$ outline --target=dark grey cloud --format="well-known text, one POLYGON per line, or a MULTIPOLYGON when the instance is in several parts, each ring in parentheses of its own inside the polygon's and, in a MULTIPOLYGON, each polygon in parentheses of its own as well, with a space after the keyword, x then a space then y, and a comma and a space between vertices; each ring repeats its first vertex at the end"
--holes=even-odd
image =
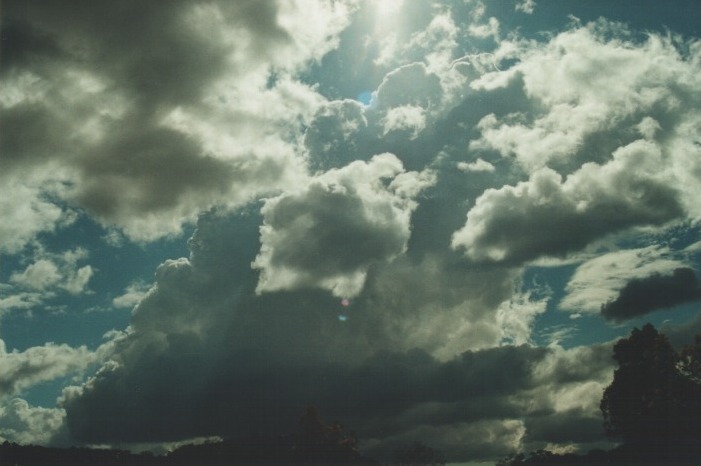
POLYGON ((600 415, 596 416, 589 412, 583 412, 577 409, 557 413, 551 413, 546 416, 535 416, 528 418, 525 424, 527 434, 526 441, 530 443, 538 442, 564 444, 582 444, 598 442, 602 441, 603 417, 600 415))
POLYGON ((194 205, 206 205, 229 191, 235 176, 236 167, 225 161, 205 154, 198 141, 176 130, 149 126, 125 125, 113 134, 110 141, 104 142, 84 156, 80 163, 83 181, 75 193, 75 199, 87 209, 116 223, 132 216, 140 216, 156 211, 181 207, 190 211, 194 205))
MULTIPOLYGON (((254 259, 261 217, 253 205, 248 212, 228 213, 214 211, 202 216, 190 242, 190 257, 163 263, 156 272, 155 284, 134 310, 130 330, 113 338, 111 361, 83 386, 66 389, 63 396, 67 424, 74 439, 85 443, 125 443, 174 441, 203 436, 285 432, 293 428, 306 403, 316 404, 327 419, 337 419, 356 431, 370 452, 389 455, 395 446, 410 440, 431 440, 456 459, 468 453, 481 458, 505 454, 515 448, 523 434, 523 419, 529 415, 533 398, 537 398, 545 417, 559 413, 549 393, 565 393, 593 379, 604 379, 611 358, 603 364, 599 352, 511 346, 460 351, 459 336, 437 331, 431 340, 418 335, 455 322, 452 307, 465 316, 464 326, 474 325, 475 339, 492 320, 488 312, 473 310, 461 303, 478 290, 445 272, 437 272, 440 262, 409 269, 405 259, 387 265, 384 273, 370 273, 370 286, 345 308, 325 291, 288 291, 255 295, 258 273, 247 266, 254 259), (395 274, 416 275, 415 287, 391 286, 395 274), (469 446, 450 443, 451 433, 473 432, 469 446), (452 353, 438 351, 440 358, 430 353, 442 344, 452 348, 452 353), (476 434, 480 432, 503 432, 497 436, 476 434), (435 296, 441 296, 437 305, 429 307, 435 296), (341 312, 347 315, 345 322, 337 318, 341 312)), ((504 299, 484 288, 483 303, 504 299)), ((495 277, 508 282, 508 276, 495 272, 495 277)))
POLYGON ((367 132, 368 121, 365 115, 364 107, 357 101, 349 100, 333 101, 323 106, 318 110, 305 133, 304 143, 309 152, 309 160, 310 169, 314 171, 320 170, 325 171, 332 168, 340 168, 355 160, 365 159, 363 152, 365 147, 363 134, 367 132))
MULTIPOLYGON (((344 22, 345 4, 319 4, 316 18, 320 33, 301 38, 294 34, 304 13, 298 5, 272 1, 220 2, 112 2, 80 0, 67 7, 59 2, 11 1, 3 3, 3 68, 2 125, 9 136, 2 138, 3 176, 38 178, 25 205, 46 195, 50 181, 61 187, 50 193, 53 199, 86 209, 104 224, 120 226, 132 239, 147 240, 178 232, 182 222, 193 220, 199 211, 216 204, 241 205, 255 194, 276 189, 302 172, 303 161, 292 147, 294 132, 322 97, 300 83, 290 84, 291 79, 269 79, 276 71, 294 74, 296 69, 328 48, 344 22), (263 118, 269 99, 279 108, 274 118, 263 118)), ((34 231, 46 228, 37 222, 34 231)))
POLYGON ((216 36, 204 34, 196 30, 197 13, 206 14, 208 7, 213 13, 220 12, 226 21, 237 27, 244 26, 249 35, 247 47, 251 54, 266 54, 277 45, 291 39, 277 23, 277 7, 274 1, 245 2, 199 5, 181 1, 156 1, 146 4, 130 1, 120 3, 78 0, 68 8, 59 2, 6 2, 4 6, 4 20, 10 27, 9 40, 17 41, 4 45, 12 51, 10 66, 31 63, 34 57, 66 58, 68 62, 89 63, 93 70, 108 78, 116 88, 129 93, 131 98, 136 98, 139 110, 148 113, 155 111, 166 105, 190 102, 199 97, 207 84, 225 70, 229 46, 221 41, 213 40, 216 36))
POLYGON ((631 280, 620 291, 617 297, 601 306, 601 313, 607 320, 622 321, 637 317, 659 309, 668 309, 683 304, 701 299, 701 285, 693 269, 686 267, 675 269, 670 275, 657 273, 644 278, 631 280))

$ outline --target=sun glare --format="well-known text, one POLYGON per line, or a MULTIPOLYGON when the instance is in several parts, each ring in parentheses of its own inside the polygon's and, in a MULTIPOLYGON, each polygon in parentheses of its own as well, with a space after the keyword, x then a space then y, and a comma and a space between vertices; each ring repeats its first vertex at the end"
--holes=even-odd
POLYGON ((385 49, 385 53, 392 53, 393 45, 391 45, 396 39, 395 33, 401 21, 402 9, 406 0, 368 0, 374 9, 374 35, 378 40, 382 40, 386 43, 381 47, 385 49))
POLYGON ((379 19, 383 19, 391 17, 399 12, 404 4, 404 0, 377 0, 375 2, 376 14, 379 19))

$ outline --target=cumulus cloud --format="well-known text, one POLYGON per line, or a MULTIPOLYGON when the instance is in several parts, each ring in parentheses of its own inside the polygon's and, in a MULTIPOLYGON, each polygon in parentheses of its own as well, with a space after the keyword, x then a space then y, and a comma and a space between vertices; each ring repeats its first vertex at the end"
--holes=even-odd
POLYGON ((457 164, 457 168, 462 171, 467 172, 494 172, 495 170, 494 165, 480 158, 479 157, 476 161, 472 162, 460 162, 457 164))
POLYGON ((386 135, 391 132, 398 131, 407 131, 410 135, 410 139, 415 139, 418 135, 426 126, 426 120, 424 111, 421 107, 413 106, 401 106, 390 109, 382 120, 383 128, 383 134, 386 135))
POLYGON ((51 380, 71 374, 76 374, 85 370, 88 366, 96 361, 96 356, 84 346, 74 348, 64 344, 59 345, 51 343, 42 346, 32 347, 20 352, 15 350, 7 353, 4 341, 0 340, 0 397, 7 397, 18 393, 22 390, 41 382, 51 380))
MULTIPOLYGON (((698 112, 692 103, 697 99, 698 71, 693 49, 688 57, 679 52, 687 47, 652 33, 645 42, 637 44, 619 38, 628 32, 621 25, 600 22, 563 32, 544 44, 529 44, 520 54, 522 61, 507 70, 485 74, 470 85, 476 88, 490 88, 514 85, 532 102, 527 109, 516 108, 502 117, 488 116, 480 124, 481 138, 473 143, 474 148, 493 148, 505 156, 513 156, 530 171, 552 163, 568 171, 587 160, 602 161, 621 145, 621 141, 630 142, 642 120, 647 128, 653 120, 666 132, 679 128, 684 122, 697 118, 698 112), (605 35, 610 31, 618 38, 612 40, 605 35)), ((501 46, 504 50, 524 47, 506 40, 501 46)))
POLYGON ((0 406, 0 440, 25 445, 42 445, 59 444, 65 442, 65 427, 63 423, 65 416, 64 410, 56 408, 31 407, 26 400, 15 398, 0 406))
POLYGON ((362 104, 354 100, 330 101, 318 109, 305 132, 304 141, 305 146, 309 152, 310 166, 313 170, 321 169, 325 170, 342 167, 355 160, 362 159, 362 143, 363 133, 369 125, 362 104))
MULTIPOLYGON (((607 303, 615 303, 629 284, 644 282, 652 277, 673 277, 677 269, 688 269, 686 262, 677 257, 669 248, 653 246, 643 248, 622 250, 606 253, 588 260, 578 266, 566 286, 566 294, 558 306, 563 309, 573 312, 584 313, 599 313, 607 303)), ((659 306, 651 308, 646 305, 648 311, 659 306)), ((629 312, 635 312, 632 308, 629 312)))
POLYGON ((674 269, 671 275, 654 274, 647 277, 633 280, 627 283, 620 291, 616 298, 602 305, 601 312, 605 318, 618 321, 629 319, 659 309, 666 309, 689 302, 701 299, 701 286, 693 269, 685 267, 674 269))
POLYGON ((531 14, 535 11, 536 3, 534 0, 521 0, 516 2, 515 9, 516 11, 520 11, 526 14, 531 14))
POLYGON ((639 140, 615 151, 612 160, 605 164, 588 163, 565 178, 552 169, 544 168, 533 173, 527 181, 497 189, 489 189, 482 194, 468 213, 466 225, 452 236, 452 246, 456 249, 463 249, 467 257, 476 261, 514 262, 519 263, 545 256, 558 257, 581 249, 590 243, 607 235, 635 226, 662 225, 685 214, 676 185, 669 176, 659 169, 663 164, 661 150, 657 145, 648 141, 639 140))
POLYGON ((524 293, 522 292, 511 297, 511 299, 501 304, 497 311, 497 318, 498 326, 503 333, 502 341, 517 345, 530 343, 531 332, 534 321, 537 316, 545 312, 548 300, 548 297, 537 299, 531 297, 532 292, 524 293))
POLYGON ((0 230, 3 248, 15 252, 37 233, 53 229, 62 212, 60 205, 68 201, 88 210, 104 223, 122 228, 134 240, 148 240, 179 232, 183 222, 193 220, 200 209, 216 204, 242 204, 254 193, 274 189, 290 178, 286 170, 299 171, 297 158, 288 135, 322 98, 300 93, 286 78, 268 87, 270 73, 293 74, 311 60, 317 59, 335 45, 335 36, 345 27, 352 7, 348 2, 319 1, 315 3, 263 1, 251 4, 164 2, 116 7, 108 2, 78 2, 70 13, 55 5, 47 6, 39 2, 10 2, 3 11, 9 32, 2 37, 13 52, 3 64, 3 79, 7 84, 0 98, 4 129, 12 128, 2 140, 4 176, 23 174, 22 179, 40 179, 44 185, 20 183, 12 192, 27 191, 12 208, 23 215, 0 230), (51 201, 47 200, 46 181, 62 185, 51 201), (221 133, 224 126, 229 137, 212 145, 207 133, 221 133), (187 130, 177 125, 195 114, 199 124, 187 130), (271 119, 265 108, 278 114, 271 119))
MULTIPOLYGON (((51 231, 70 217, 67 211, 45 199, 47 192, 41 186, 43 179, 38 179, 21 182, 17 179, 13 180, 0 176, 3 181, 0 190, 0 214, 4 220, 0 228, 0 251, 4 253, 16 253, 22 250, 38 233, 51 231)), ((7 153, 2 149, 3 154, 7 153)))
POLYGON ((306 189, 296 193, 287 193, 267 201, 263 209, 264 223, 261 229, 261 250, 252 267, 262 270, 257 292, 317 287, 326 289, 340 297, 353 297, 361 291, 369 267, 375 262, 389 260, 404 252, 410 233, 411 212, 417 207, 412 198, 424 187, 430 184, 431 180, 416 173, 405 173, 400 161, 390 153, 373 157, 368 163, 354 162, 346 167, 328 172, 312 180, 306 189), (386 187, 383 180, 391 180, 386 187))
MULTIPOLYGON (((636 43, 619 24, 600 22, 532 41, 508 34, 485 2, 453 2, 448 9, 429 2, 404 2, 394 17, 371 1, 257 2, 150 2, 144 5, 79 1, 71 11, 37 2, 11 2, 8 15, 10 52, 3 65, 0 116, 9 136, 2 138, 1 174, 9 196, 0 195, 0 210, 11 222, 0 228, 0 248, 11 253, 24 249, 35 235, 66 226, 75 207, 133 240, 150 240, 179 232, 184 222, 197 218, 197 229, 188 242, 190 256, 163 261, 151 286, 137 281, 111 295, 113 307, 133 308, 129 329, 113 333, 98 357, 83 349, 51 344, 0 355, 6 394, 14 396, 38 382, 84 371, 89 361, 110 357, 87 381, 65 389, 57 411, 42 411, 15 400, 0 415, 0 435, 9 439, 55 431, 63 420, 75 441, 114 444, 185 441, 194 438, 288 431, 308 402, 356 430, 367 451, 386 456, 398 444, 420 439, 444 450, 451 460, 489 460, 522 449, 590 444, 603 440, 598 402, 612 372, 611 345, 562 349, 555 334, 548 348, 532 347, 534 325, 549 305, 550 292, 523 286, 524 264, 544 258, 573 256, 579 262, 560 308, 597 314, 607 302, 612 316, 625 316, 649 288, 669 293, 665 306, 698 287, 690 264, 665 247, 583 255, 581 250, 616 235, 661 227, 699 213, 699 46, 654 34, 636 43)), ((78 249, 70 253, 24 256, 1 289, 1 307, 28 308, 59 292, 86 293, 95 270, 78 249)), ((531 14, 535 1, 508 4, 507 9, 531 14)))
POLYGON ((34 307, 62 293, 68 293, 72 295, 78 295, 89 293, 88 284, 95 272, 91 265, 78 265, 88 258, 88 251, 82 248, 78 248, 60 253, 49 253, 40 244, 36 243, 32 261, 23 270, 13 272, 9 277, 9 283, 0 288, 0 298, 6 310, 14 308, 27 309, 34 307))
POLYGON ((112 303, 115 307, 124 308, 132 308, 144 298, 151 286, 139 282, 130 284, 124 291, 122 295, 113 298, 112 303))
MULTIPOLYGON (((129 331, 113 339, 109 361, 86 384, 65 390, 61 406, 67 410, 66 422, 73 437, 84 442, 160 442, 214 435, 223 436, 292 428, 302 406, 315 402, 326 417, 342 419, 372 451, 390 453, 395 442, 419 438, 429 430, 454 459, 467 453, 482 457, 506 454, 523 439, 523 419, 530 411, 528 400, 538 394, 542 407, 557 413, 562 397, 548 397, 537 388, 541 384, 564 394, 580 388, 590 374, 601 373, 600 354, 518 346, 493 347, 504 337, 492 311, 512 293, 513 274, 502 269, 457 271, 434 256, 413 264, 405 254, 370 271, 368 284, 346 307, 325 292, 305 289, 255 295, 257 272, 250 267, 259 238, 260 214, 253 211, 238 214, 215 212, 202 216, 190 242, 190 257, 164 263, 158 268, 155 284, 135 307, 129 331), (501 432, 498 439, 476 436, 465 446, 440 437, 446 433, 475 432, 487 427, 490 432, 501 432), (581 362, 573 374, 568 368, 576 357, 581 362), (477 276, 495 282, 487 287, 477 276), (348 319, 337 319, 342 311, 348 319)), ((525 340, 529 323, 542 304, 524 295, 503 308, 503 317, 510 315, 512 338, 525 340)), ((411 194, 416 185, 410 178, 402 189, 411 194)), ((385 158, 388 168, 400 167, 393 158, 385 158)), ((340 170, 341 174, 354 180, 353 172, 340 170)), ((353 167, 366 173, 371 164, 353 167)))

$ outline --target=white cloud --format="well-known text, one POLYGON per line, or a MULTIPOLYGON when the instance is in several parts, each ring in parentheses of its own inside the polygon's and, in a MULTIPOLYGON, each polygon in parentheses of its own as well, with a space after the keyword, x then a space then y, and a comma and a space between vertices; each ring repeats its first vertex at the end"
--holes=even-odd
POLYGON ((565 179, 552 169, 544 168, 533 173, 528 181, 497 189, 488 189, 481 195, 468 213, 466 225, 452 236, 452 246, 457 249, 463 248, 467 257, 476 261, 495 261, 522 262, 544 256, 559 257, 578 250, 610 233, 616 232, 635 226, 660 225, 684 215, 676 183, 666 170, 660 147, 651 141, 639 140, 615 151, 612 161, 605 164, 587 163, 565 179))
POLYGON ((470 35, 479 38, 483 39, 491 37, 498 41, 499 39, 499 33, 500 25, 498 20, 494 17, 490 17, 486 23, 469 25, 471 26, 468 29, 470 35))
MULTIPOLYGON (((34 260, 23 270, 12 273, 9 280, 12 286, 0 290, 0 296, 4 294, 20 296, 28 296, 27 293, 40 292, 42 300, 53 296, 59 291, 65 291, 71 294, 76 295, 88 292, 87 286, 95 271, 90 265, 77 266, 79 262, 88 259, 88 252, 81 247, 58 254, 46 252, 40 245, 34 244, 37 248, 34 252, 34 260)), ((14 307, 20 307, 19 302, 30 302, 21 298, 14 307)), ((9 299, 9 296, 3 299, 9 299)))
POLYGON ((116 297, 112 300, 112 304, 116 307, 121 308, 132 308, 144 298, 151 286, 141 282, 131 284, 127 287, 122 295, 116 297))
POLYGON ((426 126, 426 118, 424 109, 420 107, 408 105, 406 106, 395 107, 388 110, 385 116, 381 121, 383 128, 383 134, 386 135, 391 132, 400 131, 407 131, 410 135, 410 139, 415 139, 426 126))
POLYGON ((566 286, 566 294, 560 303, 559 307, 570 312, 583 313, 599 313, 603 304, 615 299, 619 293, 631 280, 647 278, 655 274, 671 274, 675 269, 688 266, 685 262, 675 257, 670 249, 656 246, 650 246, 644 248, 614 251, 596 257, 585 262, 578 267, 566 286))
POLYGON ((16 398, 0 405, 0 442, 6 441, 26 445, 46 445, 54 443, 64 432, 64 423, 65 413, 64 409, 54 408, 32 407, 24 399, 16 398))
POLYGON ((58 270, 58 266, 51 261, 45 259, 41 259, 29 265, 22 273, 14 273, 10 278, 11 281, 29 288, 37 290, 42 290, 50 286, 54 285, 61 280, 62 276, 58 270))
POLYGON ((40 232, 52 231, 66 214, 61 208, 45 199, 45 192, 41 185, 44 180, 21 180, 17 178, 4 177, 0 176, 2 180, 0 191, 0 215, 3 219, 0 229, 0 252, 9 253, 17 253, 30 242, 40 232))
POLYGON ((607 37, 608 32, 619 38, 626 33, 622 26, 602 21, 561 33, 545 44, 525 43, 518 47, 521 61, 505 71, 489 73, 472 83, 474 89, 489 89, 495 86, 522 85, 525 95, 531 102, 526 112, 521 109, 504 117, 488 116, 480 122, 481 138, 472 144, 472 148, 491 148, 506 156, 515 156, 526 169, 532 171, 544 166, 603 159, 621 145, 621 141, 631 142, 631 133, 641 121, 645 123, 644 137, 651 137, 651 121, 656 120, 661 129, 667 132, 698 114, 697 97, 701 85, 697 61, 680 53, 685 45, 674 43, 672 39, 651 33, 643 44, 607 37))
POLYGON ((532 297, 533 292, 529 291, 515 294, 509 300, 502 303, 497 310, 496 316, 498 328, 502 331, 502 344, 508 344, 519 345, 531 343, 531 334, 535 319, 545 312, 549 297, 545 297, 539 299, 532 297))
POLYGON ((15 309, 23 309, 28 310, 42 303, 45 296, 41 293, 37 292, 21 292, 14 290, 12 286, 4 284, 0 284, 0 317, 5 312, 15 309))
POLYGON ((401 163, 393 154, 382 154, 374 157, 368 162, 354 162, 343 168, 330 171, 310 180, 305 189, 280 195, 267 201, 263 209, 264 221, 261 231, 261 251, 253 263, 253 267, 261 270, 258 292, 316 287, 327 289, 340 297, 353 297, 361 291, 368 269, 373 263, 390 260, 404 252, 410 233, 410 216, 416 205, 411 196, 431 182, 416 173, 400 177, 404 171, 401 163), (382 180, 400 180, 397 186, 393 181, 387 187, 382 180))
POLYGON ((520 11, 526 14, 531 14, 535 11, 536 3, 534 0, 517 0, 515 7, 515 11, 520 11))
POLYGON ((490 172, 490 173, 495 171, 495 166, 492 164, 480 158, 473 162, 458 162, 457 167, 460 170, 466 172, 490 172))
POLYGON ((7 352, 4 341, 0 340, 0 397, 12 396, 33 385, 68 375, 81 373, 91 364, 97 361, 96 354, 90 351, 84 346, 74 348, 64 344, 57 345, 49 342, 43 346, 32 347, 20 352, 16 351, 7 352))

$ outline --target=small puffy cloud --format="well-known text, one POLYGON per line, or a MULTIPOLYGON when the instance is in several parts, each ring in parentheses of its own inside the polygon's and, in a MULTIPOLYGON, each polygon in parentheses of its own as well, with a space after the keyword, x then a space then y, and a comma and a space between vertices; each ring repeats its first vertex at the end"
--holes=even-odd
POLYGON ((40 259, 27 267, 23 272, 13 274, 10 279, 13 282, 35 290, 41 290, 56 284, 62 277, 58 270, 58 266, 51 261, 44 259, 40 259))
POLYGON ((492 164, 480 158, 473 162, 458 162, 457 167, 460 170, 466 172, 488 172, 490 173, 495 171, 495 166, 492 164))
POLYGON ((15 350, 7 353, 4 341, 0 340, 0 398, 14 395, 27 388, 39 383, 82 372, 91 364, 96 362, 96 355, 84 346, 74 348, 64 344, 59 345, 51 343, 36 347, 29 348, 21 352, 15 350))
POLYGON ((566 294, 558 306, 562 309, 578 313, 598 313, 606 303, 617 301, 623 289, 631 282, 640 282, 655 276, 674 276, 674 270, 688 268, 684 261, 674 257, 671 250, 661 247, 652 246, 644 248, 615 251, 590 259, 578 266, 573 275, 566 286, 566 294))
POLYGON ((151 286, 140 282, 130 284, 124 291, 122 295, 113 298, 112 303, 115 307, 122 308, 132 308, 142 300, 146 295, 151 286))
POLYGON ((19 291, 15 290, 11 285, 0 284, 0 316, 5 312, 15 309, 30 309, 42 303, 44 297, 41 292, 19 291))
POLYGON ((486 190, 468 213, 466 225, 452 236, 452 246, 456 249, 464 249, 466 256, 475 261, 510 262, 523 262, 546 256, 563 256, 609 234, 635 226, 661 225, 683 215, 684 211, 676 185, 660 167, 664 166, 660 147, 648 141, 639 140, 617 150, 611 161, 605 164, 587 163, 566 178, 549 168, 540 169, 531 175, 529 180, 516 185, 486 190))
POLYGON ((517 0, 515 7, 515 11, 520 11, 526 14, 531 14, 535 11, 536 3, 534 0, 517 0))
POLYGON ((479 23, 473 24, 469 26, 468 31, 470 35, 477 38, 484 39, 491 37, 498 41, 499 35, 500 24, 496 17, 490 17, 486 23, 479 23))
POLYGON ((63 287, 67 291, 72 294, 79 294, 85 291, 87 285, 94 272, 93 268, 89 265, 86 265, 79 268, 68 277, 63 287))
POLYGON ((400 131, 404 131, 410 133, 410 139, 415 139, 426 126, 426 118, 424 109, 419 106, 402 106, 389 109, 381 122, 383 126, 383 134, 386 135, 391 132, 400 131))
POLYGON ((646 277, 632 280, 623 287, 616 298, 603 304, 601 308, 601 313, 606 319, 620 321, 630 319, 658 309, 665 309, 701 299, 701 285, 693 269, 687 267, 677 268, 669 275, 657 273, 646 277))
POLYGON ((58 443, 65 434, 65 428, 64 424, 65 414, 64 409, 36 407, 31 406, 24 400, 17 397, 8 402, 0 405, 0 442, 11 442, 23 445, 47 445, 58 443))
POLYGON ((12 288, 5 290, 0 290, 9 293, 42 292, 47 298, 61 290, 76 295, 86 292, 87 286, 95 271, 90 265, 78 266, 78 262, 87 259, 88 255, 87 250, 80 248, 66 251, 59 254, 46 252, 40 247, 35 253, 34 261, 23 270, 12 273, 10 277, 12 288))
POLYGON ((261 229, 261 250, 252 266, 261 271, 257 292, 318 287, 326 289, 341 297, 352 297, 359 293, 363 286, 368 269, 373 263, 390 260, 405 251, 410 234, 410 217, 417 204, 411 198, 431 180, 422 179, 418 173, 405 174, 401 163, 393 154, 384 154, 373 157, 369 162, 354 162, 343 168, 330 171, 311 180, 306 188, 297 192, 283 194, 267 201, 263 209, 264 223, 261 229))

